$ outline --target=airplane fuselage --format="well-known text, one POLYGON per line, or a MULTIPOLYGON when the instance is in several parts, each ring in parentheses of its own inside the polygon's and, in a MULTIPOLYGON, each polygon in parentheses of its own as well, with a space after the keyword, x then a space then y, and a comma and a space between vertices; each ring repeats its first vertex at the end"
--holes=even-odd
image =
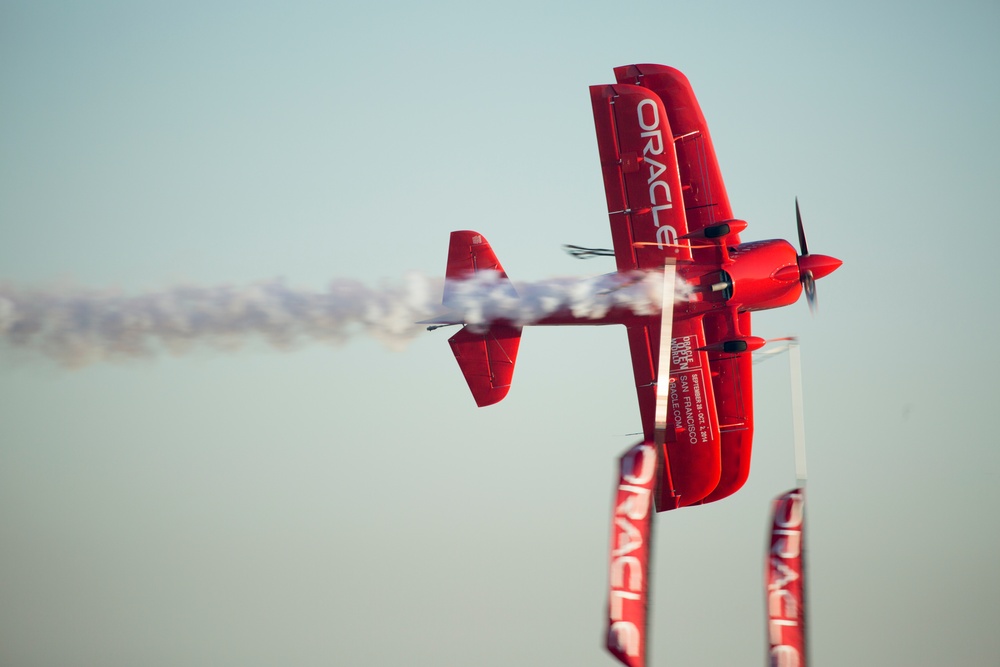
MULTIPOLYGON (((794 247, 785 240, 773 239, 740 244, 728 248, 728 260, 720 263, 677 262, 678 277, 692 289, 688 299, 675 301, 675 318, 695 317, 716 310, 729 310, 738 312, 766 310, 786 306, 796 302, 803 292, 798 262, 800 258, 794 247)), ((577 316, 568 311, 560 311, 527 324, 545 326, 632 324, 637 320, 654 316, 636 314, 633 310, 621 307, 612 309, 599 318, 577 316)), ((829 259, 822 256, 811 256, 816 259, 829 259)))

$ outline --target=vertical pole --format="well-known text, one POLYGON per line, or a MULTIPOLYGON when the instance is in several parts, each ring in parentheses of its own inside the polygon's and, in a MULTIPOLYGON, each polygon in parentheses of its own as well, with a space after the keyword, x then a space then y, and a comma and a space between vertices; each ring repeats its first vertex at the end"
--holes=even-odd
POLYGON ((803 487, 807 478, 806 465, 804 418, 802 380, 800 350, 798 340, 793 340, 788 344, 791 379, 791 391, 793 418, 793 424, 796 476, 799 488, 803 487))
POLYGON ((665 430, 667 425, 670 396, 669 388, 673 315, 676 273, 676 264, 674 259, 667 259, 664 268, 661 315, 660 336, 656 393, 655 420, 655 439, 657 447, 662 447, 665 437, 665 430))

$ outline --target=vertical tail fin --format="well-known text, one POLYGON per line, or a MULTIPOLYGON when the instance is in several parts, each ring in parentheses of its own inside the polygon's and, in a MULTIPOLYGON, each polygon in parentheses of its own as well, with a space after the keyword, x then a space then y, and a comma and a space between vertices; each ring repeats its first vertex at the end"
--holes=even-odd
MULTIPOLYGON (((449 343, 478 406, 482 407, 497 403, 505 397, 510 387, 522 328, 505 324, 491 324, 486 330, 464 328, 449 339, 449 343)), ((507 276, 487 240, 479 233, 467 230, 451 232, 443 302, 446 307, 450 305, 453 281, 469 279, 480 271, 496 271, 507 281, 507 276)))
POLYGON ((497 272, 506 281, 507 276, 489 243, 482 235, 474 231, 452 231, 450 239, 446 275, 446 282, 443 300, 444 305, 449 306, 452 295, 451 283, 471 278, 477 273, 487 271, 497 272))

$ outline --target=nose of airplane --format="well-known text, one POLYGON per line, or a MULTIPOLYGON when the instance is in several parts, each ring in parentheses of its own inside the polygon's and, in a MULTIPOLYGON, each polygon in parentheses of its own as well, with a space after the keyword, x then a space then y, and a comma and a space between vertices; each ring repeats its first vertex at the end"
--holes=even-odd
POLYGON ((808 250, 798 199, 796 197, 795 204, 797 229, 800 251, 797 260, 800 281, 803 287, 811 311, 815 313, 817 302, 815 282, 818 279, 830 274, 842 264, 841 260, 826 255, 811 255, 808 250))
POLYGON ((819 279, 828 275, 841 266, 843 262, 836 258, 830 256, 815 254, 799 255, 798 263, 800 274, 804 275, 808 273, 811 274, 813 279, 819 279))

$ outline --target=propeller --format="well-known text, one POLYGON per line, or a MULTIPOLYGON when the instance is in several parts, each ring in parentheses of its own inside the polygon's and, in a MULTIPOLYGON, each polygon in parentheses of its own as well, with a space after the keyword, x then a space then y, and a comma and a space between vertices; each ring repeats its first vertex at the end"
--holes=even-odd
POLYGON ((815 313, 817 308, 816 280, 830 274, 842 264, 841 260, 826 255, 811 255, 808 250, 799 203, 796 196, 795 203, 797 228, 800 253, 797 258, 799 273, 799 278, 806 296, 811 313, 815 313))
POLYGON ((807 266, 803 266, 803 259, 809 256, 808 249, 798 199, 796 196, 795 203, 797 228, 800 252, 798 262, 800 269, 800 281, 802 284, 811 313, 815 313, 817 305, 817 301, 815 279, 813 273, 807 266))

